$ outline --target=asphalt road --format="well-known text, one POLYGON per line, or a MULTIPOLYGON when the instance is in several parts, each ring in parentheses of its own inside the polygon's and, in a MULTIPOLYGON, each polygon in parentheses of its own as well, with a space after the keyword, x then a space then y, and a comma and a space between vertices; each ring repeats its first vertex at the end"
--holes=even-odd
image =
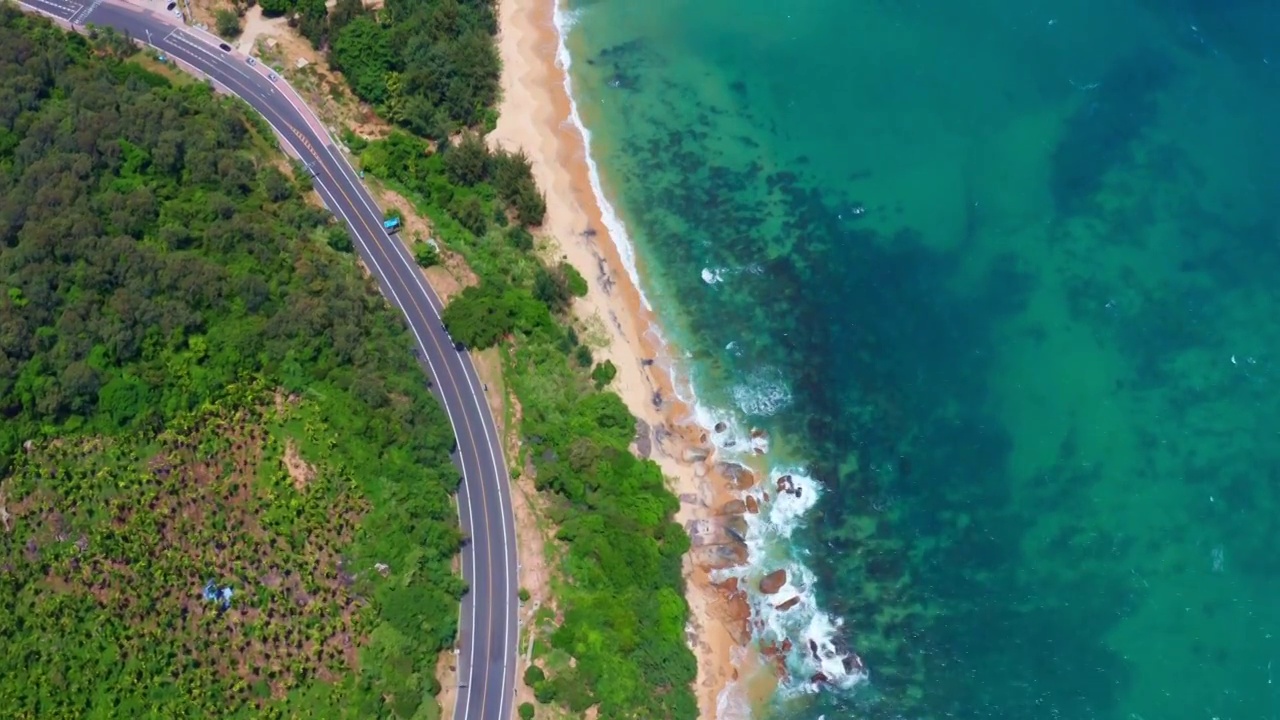
POLYGON ((482 386, 468 353, 456 351, 440 320, 441 303, 402 244, 382 230, 383 216, 354 170, 315 115, 282 78, 274 78, 260 62, 250 66, 244 54, 220 50, 218 37, 180 24, 178 17, 164 11, 164 0, 150 0, 147 7, 110 0, 21 0, 22 4, 67 24, 109 26, 150 44, 191 71, 210 79, 221 90, 239 96, 267 119, 290 151, 312 169, 314 185, 329 209, 350 227, 360 256, 377 279, 385 296, 404 313, 433 381, 433 389, 446 408, 457 439, 456 460, 464 478, 457 496, 460 523, 469 540, 462 549, 462 571, 471 591, 462 600, 458 644, 458 695, 454 720, 511 720, 518 636, 516 543, 508 474, 492 415, 482 393, 482 386))

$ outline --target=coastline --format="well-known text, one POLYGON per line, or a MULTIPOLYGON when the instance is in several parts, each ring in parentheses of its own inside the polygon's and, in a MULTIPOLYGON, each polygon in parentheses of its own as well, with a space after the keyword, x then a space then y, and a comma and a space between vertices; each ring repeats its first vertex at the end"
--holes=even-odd
MULTIPOLYGON (((611 385, 643 425, 634 448, 660 465, 681 502, 676 520, 689 530, 695 549, 685 557, 686 598, 690 606, 690 643, 697 658, 696 694, 701 718, 715 718, 727 698, 726 689, 744 673, 754 677, 749 600, 735 577, 716 584, 713 571, 746 562, 746 546, 731 536, 744 530, 746 507, 737 494, 755 482, 751 470, 717 462, 712 435, 695 421, 695 408, 681 399, 662 363, 654 360, 670 357, 670 351, 650 329, 657 327, 655 318, 634 281, 609 229, 593 187, 583 136, 571 119, 572 105, 565 86, 565 70, 558 61, 560 38, 555 22, 556 0, 502 0, 499 5, 499 48, 503 69, 499 122, 488 138, 491 145, 527 153, 536 179, 546 195, 547 217, 541 232, 555 243, 554 250, 589 279, 589 294, 575 302, 575 314, 608 337, 604 347, 593 348, 598 359, 609 359, 619 372, 611 385)), ((764 698, 772 690, 752 688, 751 697, 764 698)))

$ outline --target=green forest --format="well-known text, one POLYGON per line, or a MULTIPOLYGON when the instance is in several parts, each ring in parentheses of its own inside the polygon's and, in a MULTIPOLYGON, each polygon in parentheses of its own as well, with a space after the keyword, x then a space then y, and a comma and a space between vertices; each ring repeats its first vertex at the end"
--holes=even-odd
MULTIPOLYGON (((368 9, 361 0, 339 0, 330 8, 324 0, 232 0, 239 15, 256 2, 267 16, 287 16, 317 50, 327 49, 330 65, 342 72, 357 97, 373 106, 383 118, 420 136, 442 141, 461 128, 489 125, 496 117, 494 111, 499 85, 499 56, 493 39, 497 31, 495 0, 387 0, 379 10, 368 9)), ((226 35, 239 34, 238 20, 232 14, 225 23, 220 17, 218 29, 226 35)))
POLYGON ((656 462, 636 458, 629 449, 638 425, 618 395, 603 389, 617 370, 609 363, 596 363, 569 316, 572 300, 587 293, 587 281, 568 263, 546 261, 527 226, 539 223, 545 208, 524 218, 511 188, 532 181, 522 154, 484 153, 484 145, 465 140, 434 152, 424 140, 395 134, 369 144, 349 135, 345 140, 360 152, 363 168, 411 198, 434 223, 440 242, 463 255, 482 282, 453 297, 442 317, 452 337, 471 349, 498 347, 504 359, 504 373, 521 406, 522 463, 533 466, 536 487, 550 502, 550 521, 556 524, 564 579, 554 590, 564 620, 550 635, 550 644, 534 646, 535 665, 524 678, 542 703, 556 703, 577 713, 596 705, 602 718, 696 718, 697 709, 692 689, 697 664, 684 636, 688 613, 680 561, 689 548, 688 535, 671 519, 679 507, 656 462), (467 219, 462 209, 477 204, 476 223, 467 219))
POLYGON ((462 540, 450 496, 460 479, 450 460, 453 435, 415 360, 402 322, 356 267, 345 232, 317 207, 247 105, 214 95, 209 86, 146 70, 118 37, 82 38, 0 6, 0 333, 0 696, 6 718, 208 717, 435 718, 436 655, 452 644, 463 583, 449 568, 462 540), (206 585, 230 597, 206 600, 206 585))

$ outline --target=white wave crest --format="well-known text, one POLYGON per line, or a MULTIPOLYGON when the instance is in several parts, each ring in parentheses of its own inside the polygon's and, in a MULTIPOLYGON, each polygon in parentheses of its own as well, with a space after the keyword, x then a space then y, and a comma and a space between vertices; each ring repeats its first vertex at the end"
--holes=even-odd
POLYGON ((792 398, 792 392, 781 371, 772 367, 765 367, 750 373, 743 382, 733 386, 732 393, 735 403, 744 414, 755 416, 770 416, 790 405, 792 398))

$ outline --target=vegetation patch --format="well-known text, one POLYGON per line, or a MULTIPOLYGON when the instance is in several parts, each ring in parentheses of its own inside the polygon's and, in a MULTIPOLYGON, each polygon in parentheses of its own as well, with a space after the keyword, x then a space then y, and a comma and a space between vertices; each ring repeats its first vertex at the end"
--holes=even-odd
POLYGON ((683 636, 688 613, 680 564, 690 539, 672 519, 679 506, 656 463, 636 458, 628 449, 636 433, 636 421, 616 394, 603 390, 617 373, 613 365, 595 365, 590 347, 582 341, 571 312, 572 299, 586 293, 586 280, 570 266, 539 255, 527 226, 540 223, 544 205, 522 214, 521 200, 542 202, 523 156, 489 152, 471 138, 437 147, 401 133, 358 146, 366 171, 395 186, 431 219, 445 248, 462 255, 481 281, 452 297, 442 317, 452 337, 471 349, 501 347, 505 378, 522 410, 517 424, 523 449, 551 524, 556 527, 554 555, 560 562, 555 614, 540 621, 535 653, 541 666, 525 678, 540 703, 552 703, 574 713, 597 712, 601 717, 694 718, 698 714, 692 689, 697 663, 683 636))
POLYGON ((449 570, 462 540, 450 494, 457 488, 452 431, 414 361, 405 327, 346 253, 333 249, 333 217, 305 201, 305 178, 290 178, 250 110, 197 82, 179 86, 131 61, 133 45, 105 30, 86 40, 0 4, 0 155, 0 517, 0 689, 7 718, 153 717, 433 717, 436 655, 453 644, 463 581, 449 570))

